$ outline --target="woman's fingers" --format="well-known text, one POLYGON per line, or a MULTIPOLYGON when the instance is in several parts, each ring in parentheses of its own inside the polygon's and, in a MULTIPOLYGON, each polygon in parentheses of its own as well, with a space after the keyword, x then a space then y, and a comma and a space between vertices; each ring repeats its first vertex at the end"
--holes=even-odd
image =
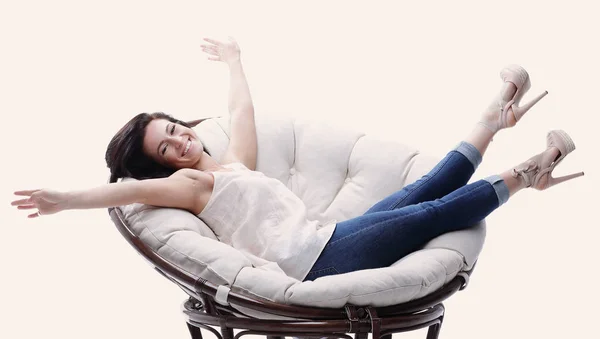
POLYGON ((28 205, 32 203, 31 202, 30 199, 22 199, 20 200, 16 200, 12 202, 11 203, 12 206, 28 205))
POLYGON ((30 196, 34 193, 38 191, 40 191, 40 189, 36 189, 34 190, 29 190, 15 191, 14 193, 15 195, 24 196, 30 196))
POLYGON ((203 51, 209 54, 216 55, 218 55, 218 52, 214 50, 208 49, 203 49, 203 51))
POLYGON ((217 47, 215 46, 202 45, 200 46, 204 49, 202 50, 208 50, 217 51, 217 47))
POLYGON ((206 53, 214 55, 219 55, 217 48, 209 46, 204 46, 203 44, 202 49, 205 53, 206 53))
POLYGON ((222 43, 220 42, 209 38, 205 38, 202 40, 204 40, 215 45, 219 45, 222 43))
POLYGON ((229 42, 221 42, 213 39, 207 38, 202 39, 214 45, 201 44, 202 50, 206 53, 210 55, 208 59, 212 61, 223 61, 227 62, 237 52, 239 56, 239 50, 235 41, 234 37, 228 36, 229 42))
POLYGON ((28 215, 28 218, 35 218, 39 217, 39 207, 33 204, 31 196, 36 192, 40 191, 40 188, 35 190, 26 190, 18 191, 14 192, 15 195, 20 196, 28 196, 29 198, 12 201, 11 204, 13 206, 17 206, 17 209, 22 210, 38 209, 38 212, 28 215))

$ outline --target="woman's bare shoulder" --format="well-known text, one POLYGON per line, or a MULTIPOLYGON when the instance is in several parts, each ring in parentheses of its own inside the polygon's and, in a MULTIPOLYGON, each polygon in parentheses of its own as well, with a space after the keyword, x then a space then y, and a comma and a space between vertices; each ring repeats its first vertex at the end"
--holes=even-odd
POLYGON ((187 168, 183 168, 185 169, 180 169, 176 171, 176 172, 172 174, 172 177, 183 177, 195 180, 201 180, 209 178, 210 176, 209 174, 203 171, 195 169, 187 168))
POLYGON ((172 176, 184 177, 196 180, 201 180, 212 179, 213 177, 211 173, 214 172, 227 171, 231 171, 234 169, 227 167, 223 166, 219 164, 208 169, 204 171, 196 169, 188 168, 181 169, 175 172, 172 176))

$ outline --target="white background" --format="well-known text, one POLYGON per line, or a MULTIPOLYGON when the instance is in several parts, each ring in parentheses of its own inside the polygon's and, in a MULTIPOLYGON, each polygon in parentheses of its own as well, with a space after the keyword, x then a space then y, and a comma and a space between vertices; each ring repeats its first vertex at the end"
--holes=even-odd
MULTIPOLYGON (((186 295, 151 269, 120 236, 104 210, 72 211, 31 221, 9 205, 14 190, 47 187, 64 190, 102 185, 108 176, 103 153, 113 133, 138 112, 165 111, 183 120, 227 114, 228 74, 225 64, 208 61, 199 46, 203 37, 226 38, 229 34, 238 40, 257 113, 308 117, 416 146, 425 153, 441 157, 467 134, 502 85, 498 72, 506 64, 519 63, 529 71, 533 83, 528 98, 547 89, 550 93, 513 128, 497 135, 473 180, 500 172, 545 149, 545 135, 550 129, 565 129, 574 139, 578 148, 556 170, 558 175, 585 169, 587 176, 543 192, 525 190, 488 218, 488 236, 469 288, 446 301, 447 313, 440 338, 570 338, 596 335, 599 294, 593 271, 598 269, 598 127, 598 106, 600 66, 598 9, 581 0, 558 6, 546 1, 504 1, 486 5, 477 2, 355 2, 195 1, 95 1, 5 1, 0 7, 0 94, 2 165, 0 217, 1 223, 0 338, 189 338, 179 307, 186 295)), ((403 338, 424 338, 425 331, 397 335, 403 338)))

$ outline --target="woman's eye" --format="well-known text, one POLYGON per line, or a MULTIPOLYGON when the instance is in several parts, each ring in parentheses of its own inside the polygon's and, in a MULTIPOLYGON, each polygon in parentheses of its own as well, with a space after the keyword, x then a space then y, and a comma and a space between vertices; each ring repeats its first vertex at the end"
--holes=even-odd
POLYGON ((162 155, 165 155, 167 147, 167 146, 166 144, 163 148, 162 153, 162 155))
POLYGON ((173 134, 175 129, 175 125, 173 125, 171 129, 171 136, 173 134))

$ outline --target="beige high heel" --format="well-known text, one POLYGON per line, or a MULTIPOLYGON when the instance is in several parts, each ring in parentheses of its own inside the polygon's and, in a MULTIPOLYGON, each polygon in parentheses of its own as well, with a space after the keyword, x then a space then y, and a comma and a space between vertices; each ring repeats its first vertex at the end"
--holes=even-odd
POLYGON ((526 187, 532 187, 539 190, 543 190, 551 187, 555 185, 584 175, 584 171, 560 177, 552 177, 551 173, 558 164, 570 153, 575 150, 575 144, 568 134, 562 130, 553 130, 548 133, 547 138, 547 148, 556 147, 560 152, 560 156, 553 161, 547 168, 539 168, 544 156, 544 152, 533 157, 522 164, 516 167, 512 171, 512 175, 515 179, 519 176, 523 177, 526 187), (548 174, 548 178, 545 182, 541 182, 541 179, 548 174))
POLYGON ((514 65, 509 65, 502 69, 500 73, 501 79, 505 82, 511 82, 518 88, 512 98, 508 101, 503 101, 501 95, 497 102, 498 108, 500 111, 497 117, 488 116, 487 118, 493 121, 481 121, 478 122, 495 133, 499 130, 504 128, 511 127, 508 122, 508 117, 509 111, 511 111, 517 123, 527 111, 549 93, 545 91, 523 106, 518 106, 525 93, 530 89, 531 85, 530 79, 528 73, 522 66, 512 64, 514 65))

